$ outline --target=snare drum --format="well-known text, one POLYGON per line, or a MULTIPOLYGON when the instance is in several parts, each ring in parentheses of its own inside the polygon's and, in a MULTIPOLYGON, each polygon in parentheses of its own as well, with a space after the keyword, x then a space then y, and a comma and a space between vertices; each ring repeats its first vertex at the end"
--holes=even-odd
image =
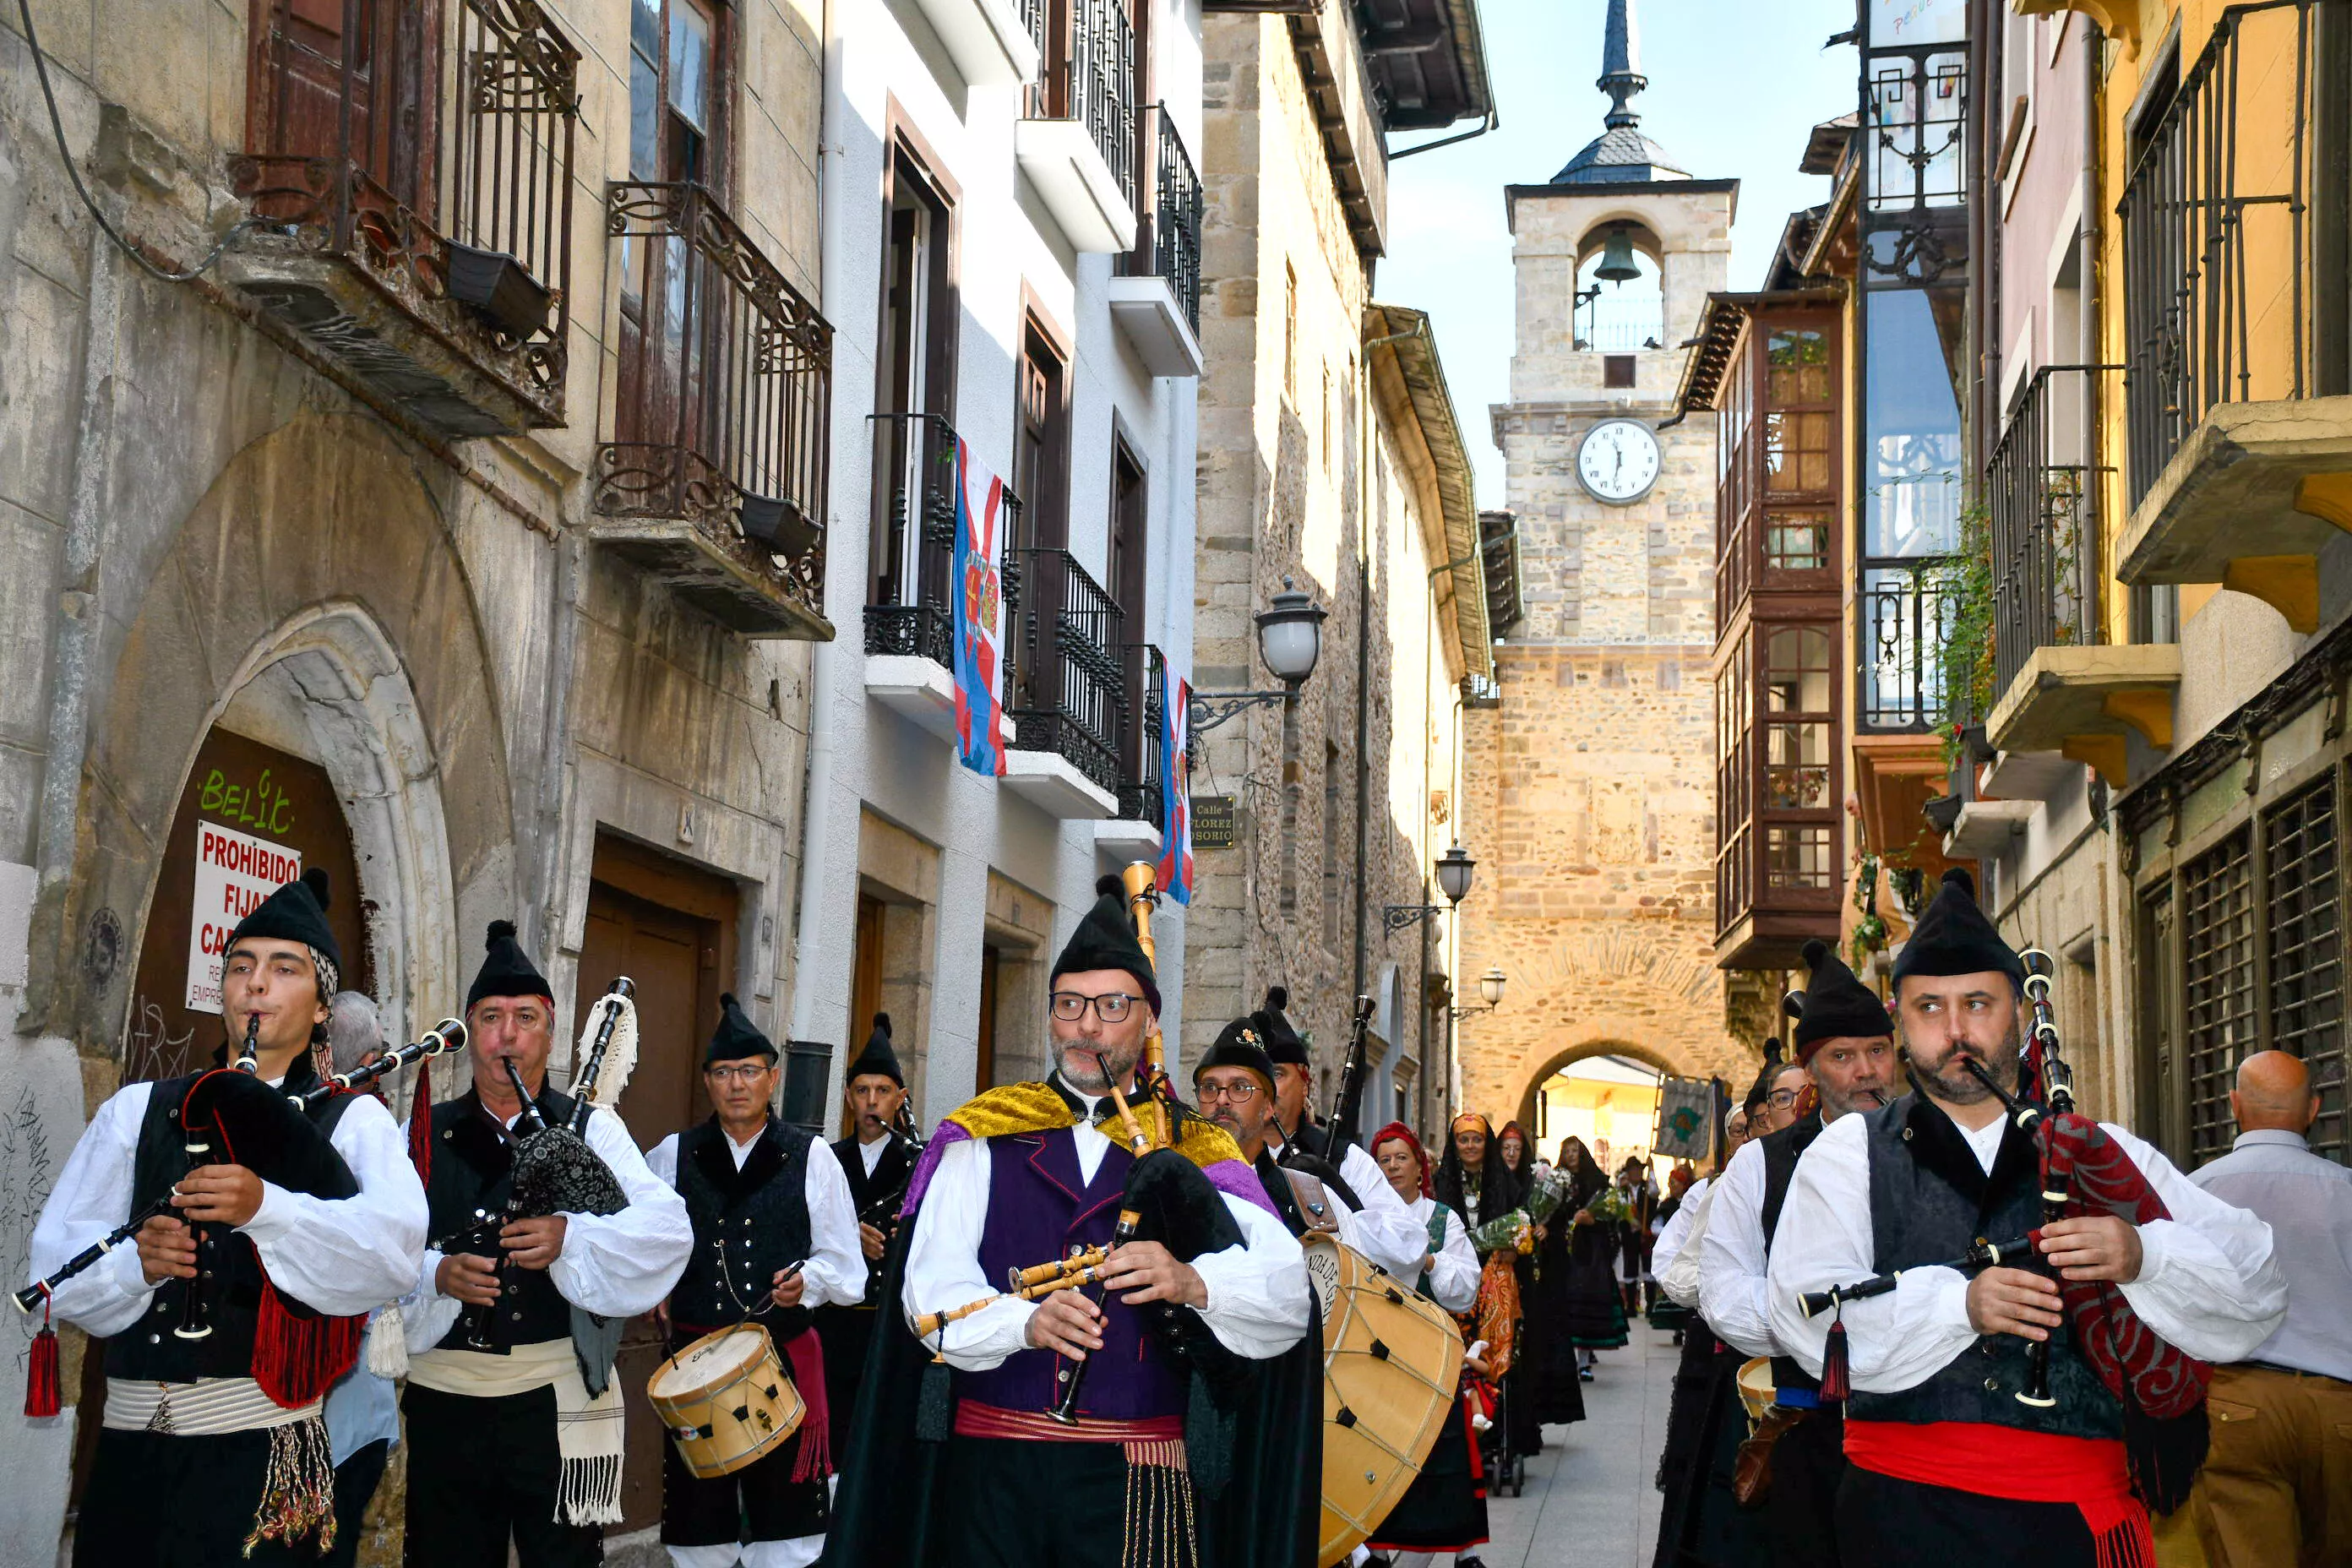
POLYGON ((702 1479, 729 1476, 783 1445, 804 1420, 804 1403, 786 1374, 766 1328, 754 1323, 717 1331, 689 1343, 658 1366, 647 1384, 648 1399, 679 1452, 688 1472, 702 1479))

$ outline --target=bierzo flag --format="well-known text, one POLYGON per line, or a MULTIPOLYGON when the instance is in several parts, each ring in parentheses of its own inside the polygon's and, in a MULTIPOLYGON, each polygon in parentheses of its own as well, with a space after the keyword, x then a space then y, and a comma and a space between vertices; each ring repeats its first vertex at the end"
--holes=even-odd
POLYGON ((1160 784, 1164 807, 1163 846, 1157 876, 1158 887, 1180 903, 1189 906, 1194 879, 1193 850, 1189 795, 1189 684, 1163 667, 1161 674, 1161 757, 1160 784))
POLYGON ((1006 519, 1003 484, 975 458, 967 440, 957 437, 953 562, 953 672, 959 761, 972 771, 998 777, 1005 773, 1009 739, 1003 701, 1005 620, 1001 567, 1002 536, 1006 519))

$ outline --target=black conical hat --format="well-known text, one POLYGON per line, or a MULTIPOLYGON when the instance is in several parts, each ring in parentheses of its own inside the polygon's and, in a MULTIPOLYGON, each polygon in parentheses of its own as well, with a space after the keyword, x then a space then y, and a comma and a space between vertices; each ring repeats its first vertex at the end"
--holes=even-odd
POLYGON ((891 1022, 887 1012, 874 1014, 872 1031, 860 1054, 846 1069, 844 1081, 847 1085, 862 1076, 886 1076, 902 1089, 907 1086, 893 1047, 891 1022))
POLYGON ((299 942, 311 951, 315 961, 324 961, 319 984, 321 1000, 328 999, 338 986, 343 958, 325 914, 331 899, 327 871, 315 866, 272 891, 236 925, 223 950, 224 953, 243 938, 261 938, 299 942))
POLYGON ((2022 985, 2026 970, 2015 950, 2009 945, 1977 903, 1973 879, 1964 868, 1955 867, 1945 871, 1937 893, 1920 916, 1893 965, 1893 978, 1897 984, 1908 974, 1944 976, 1995 972, 2006 973, 2014 984, 2022 985))
POLYGON ((1069 973, 1106 970, 1123 970, 1134 977, 1155 1015, 1162 1009, 1153 964, 1139 944, 1130 915, 1123 885, 1117 876, 1105 875, 1097 884, 1097 897, 1054 964, 1048 984, 1069 973))
POLYGON ((1831 1038, 1876 1038, 1893 1036, 1894 1023, 1879 997, 1862 984, 1843 960, 1825 942, 1816 940, 1806 942, 1802 954, 1811 973, 1793 1037, 1797 1060, 1807 1062, 1822 1043, 1831 1038))
POLYGON ((1274 1064, 1266 1049, 1258 1026, 1257 1014, 1229 1021, 1208 1051, 1195 1066, 1192 1076, 1196 1084, 1204 1071, 1219 1067, 1239 1067, 1253 1071, 1262 1079, 1270 1093, 1276 1084, 1274 1064))
POLYGON ((488 922, 485 942, 485 958, 467 995, 466 1007, 468 1012, 484 998, 533 996, 547 999, 552 1007, 552 988, 516 942, 517 927, 510 921, 500 920, 488 922))
POLYGON ((1287 1019, 1286 1011, 1289 998, 1286 987, 1278 984, 1268 987, 1263 1006, 1252 1016, 1269 1058, 1274 1061, 1306 1068, 1310 1065, 1306 1042, 1287 1019))
POLYGON ((764 1055, 772 1061, 780 1056, 774 1045, 750 1019, 733 994, 725 993, 721 997, 721 1017, 706 1048, 705 1066, 764 1055))

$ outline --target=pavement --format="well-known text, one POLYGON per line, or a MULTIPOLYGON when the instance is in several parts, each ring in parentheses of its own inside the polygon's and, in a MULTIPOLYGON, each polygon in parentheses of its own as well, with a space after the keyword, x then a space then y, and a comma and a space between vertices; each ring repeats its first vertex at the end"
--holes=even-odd
MULTIPOLYGON (((1656 1332, 1636 1321, 1629 1346, 1598 1353, 1595 1380, 1583 1385, 1585 1421, 1544 1428, 1545 1449, 1527 1462, 1525 1488, 1518 1498, 1492 1497, 1488 1503, 1491 1541, 1476 1553, 1487 1568, 1646 1568, 1654 1549, 1662 1498, 1652 1483, 1665 1432, 1673 1381, 1680 1352, 1671 1333, 1656 1332)), ((1452 1568, 1450 1557, 1404 1552, 1396 1568, 1452 1568)))

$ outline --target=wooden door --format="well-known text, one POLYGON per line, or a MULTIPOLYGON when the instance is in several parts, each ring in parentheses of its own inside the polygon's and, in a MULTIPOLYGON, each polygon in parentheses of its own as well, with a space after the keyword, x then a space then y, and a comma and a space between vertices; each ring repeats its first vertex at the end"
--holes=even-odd
MULTIPOLYGON (((732 882, 621 840, 600 837, 592 867, 589 908, 576 981, 572 1039, 576 1042, 589 1008, 616 975, 626 974, 635 983, 640 1042, 636 1064, 617 1109, 642 1150, 711 1114, 699 1070, 703 1051, 719 1016, 719 994, 732 985, 740 891, 732 882)), ((667 1352, 649 1320, 628 1325, 615 1370, 628 1411, 621 1532, 649 1527, 660 1518, 663 1430, 642 1396, 643 1386, 667 1352)))

